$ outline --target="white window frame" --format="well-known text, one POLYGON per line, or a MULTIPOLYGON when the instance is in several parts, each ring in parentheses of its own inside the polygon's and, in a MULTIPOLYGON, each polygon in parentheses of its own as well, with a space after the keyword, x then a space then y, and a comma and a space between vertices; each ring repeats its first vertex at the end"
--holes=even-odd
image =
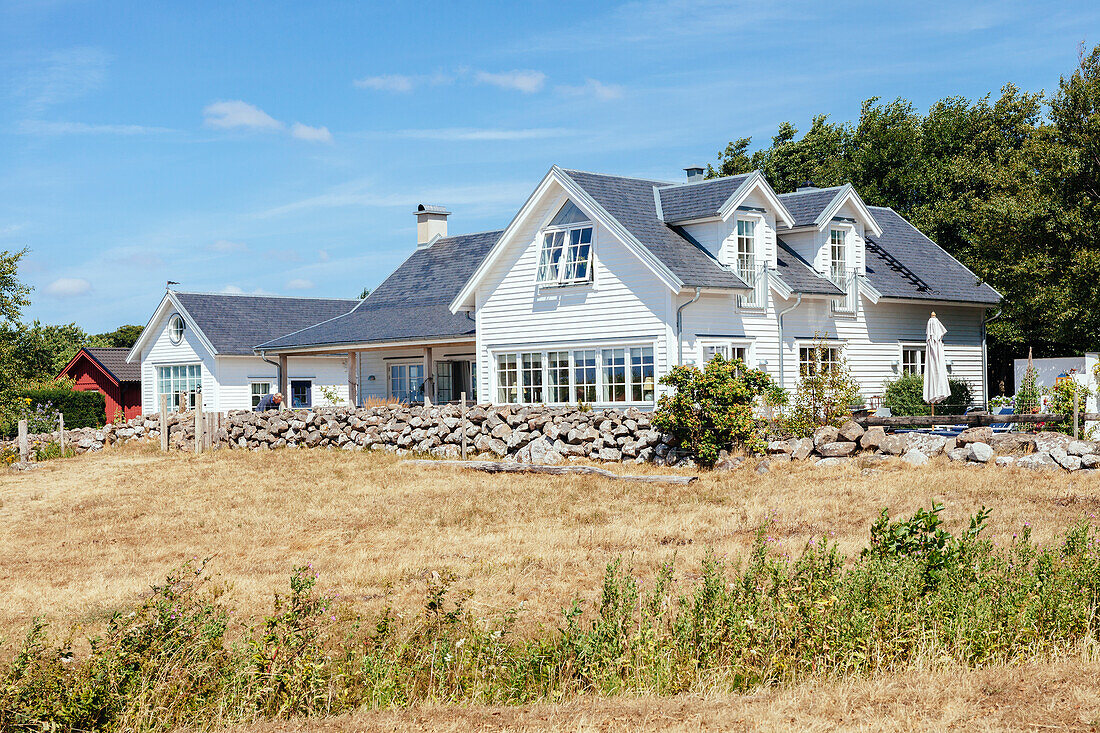
MULTIPOLYGON (((417 401, 414 396, 418 393, 410 389, 409 392, 398 395, 394 393, 393 386, 392 368, 395 366, 406 368, 405 379, 406 384, 411 384, 411 378, 408 371, 410 367, 419 367, 421 370, 421 385, 426 378, 423 367, 423 360, 418 360, 414 358, 388 361, 386 367, 387 393, 389 399, 408 399, 409 402, 417 401)), ((290 394, 285 397, 290 400, 290 394)))
MULTIPOLYGON (((168 395, 167 408, 169 412, 178 411, 178 401, 174 397, 182 392, 175 390, 166 392, 162 391, 163 380, 161 376, 161 369, 197 369, 197 390, 189 389, 182 393, 188 394, 188 409, 194 409, 198 400, 201 399, 204 377, 201 363, 193 362, 174 364, 154 364, 154 386, 156 398, 156 408, 159 409, 161 394, 168 395)), ((188 375, 179 380, 172 376, 168 377, 170 387, 184 383, 191 384, 194 380, 188 375)))
POLYGON ((751 368, 755 363, 754 346, 755 342, 751 339, 711 338, 699 338, 698 363, 705 366, 713 357, 713 353, 708 355, 709 350, 724 349, 723 356, 728 359, 732 358, 735 349, 744 349, 744 363, 751 368))
MULTIPOLYGON (((834 363, 838 364, 846 359, 846 342, 841 340, 831 339, 827 339, 822 342, 825 348, 836 350, 837 354, 837 359, 834 363)), ((797 377, 801 379, 803 362, 802 357, 802 349, 814 349, 817 343, 813 340, 796 341, 796 350, 798 368, 797 377)))
POLYGON ((915 351, 920 352, 920 369, 917 373, 923 375, 926 367, 927 348, 925 342, 901 342, 899 345, 899 374, 902 375, 908 373, 906 366, 906 352, 910 352, 915 351))
POLYGON ((628 405, 652 406, 656 403, 658 380, 657 342, 653 341, 632 341, 617 343, 605 343, 561 344, 544 347, 521 347, 492 349, 489 353, 493 367, 490 379, 492 394, 497 404, 532 404, 565 405, 580 402, 609 406, 628 405), (605 351, 623 351, 623 401, 606 399, 605 394, 611 385, 607 382, 605 351), (562 385, 568 398, 565 402, 551 401, 552 393, 549 355, 562 352, 568 353, 568 385, 562 385), (500 358, 515 357, 517 382, 514 388, 515 401, 506 401, 501 397, 500 358), (524 354, 539 354, 541 363, 541 384, 535 386, 544 402, 529 402, 532 386, 527 384, 527 374, 531 371, 524 369, 524 354), (591 383, 577 381, 578 369, 595 369, 595 380, 591 383), (595 366, 579 366, 578 355, 585 355, 594 351, 595 366), (634 400, 633 395, 638 392, 652 395, 651 399, 634 400), (635 385, 634 359, 636 355, 640 381, 635 385), (637 349, 647 349, 650 353, 637 353, 637 349), (595 399, 583 399, 593 392, 595 399), (652 376, 646 376, 651 366, 652 376))
POLYGON ((251 409, 255 409, 258 405, 261 399, 268 394, 273 394, 274 382, 270 380, 255 379, 249 381, 250 397, 250 405, 251 409), (261 394, 257 394, 255 390, 258 385, 266 385, 267 391, 261 394))
POLYGON ((173 345, 178 345, 182 343, 184 334, 186 330, 186 323, 182 316, 178 313, 173 313, 168 320, 167 330, 170 341, 173 345))
POLYGON ((566 287, 591 284, 595 282, 595 273, 597 237, 597 227, 595 222, 591 220, 564 225, 553 226, 549 224, 570 199, 565 196, 556 202, 546 222, 539 230, 537 238, 537 252, 535 278, 535 285, 540 288, 566 287), (579 278, 567 278, 566 273, 569 267, 569 254, 571 247, 572 232, 590 229, 588 247, 587 268, 585 277, 579 278), (554 235, 562 232, 562 251, 557 264, 557 273, 555 279, 542 279, 542 266, 543 254, 546 249, 547 235, 554 235))

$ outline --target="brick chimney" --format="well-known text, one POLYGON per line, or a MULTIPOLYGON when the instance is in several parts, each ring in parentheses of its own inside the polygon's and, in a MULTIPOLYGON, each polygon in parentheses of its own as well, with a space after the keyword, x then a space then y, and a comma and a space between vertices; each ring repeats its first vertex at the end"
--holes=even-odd
POLYGON ((419 203, 415 212, 417 219, 417 248, 425 248, 436 236, 447 237, 447 220, 450 213, 444 207, 419 203))

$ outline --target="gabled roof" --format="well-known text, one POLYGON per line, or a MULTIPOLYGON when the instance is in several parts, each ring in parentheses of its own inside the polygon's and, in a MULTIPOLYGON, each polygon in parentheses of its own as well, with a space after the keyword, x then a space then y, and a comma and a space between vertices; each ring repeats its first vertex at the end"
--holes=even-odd
POLYGON ((249 349, 268 351, 316 346, 397 341, 411 341, 472 336, 476 323, 465 313, 451 313, 448 306, 502 234, 501 230, 487 232, 439 238, 428 247, 417 250, 377 288, 351 311, 266 341, 254 340, 249 349))
POLYGON ((139 340, 126 356, 128 361, 134 360, 151 338, 157 337, 152 326, 168 312, 177 310, 190 328, 196 330, 198 339, 216 355, 252 355, 255 344, 349 311, 360 302, 355 299, 310 298, 277 296, 186 292, 168 290, 139 340))
POLYGON ((699 182, 679 184, 657 184, 662 186, 659 191, 663 220, 667 222, 683 221, 717 216, 722 206, 741 186, 752 174, 747 173, 739 175, 710 179, 699 182))
POLYGON ((898 298, 954 301, 994 305, 1001 301, 1001 295, 946 251, 934 243, 893 209, 881 207, 869 207, 883 230, 881 235, 866 235, 866 269, 868 281, 886 298, 898 298))
POLYGON ((141 378, 140 363, 128 363, 126 359, 129 349, 125 347, 82 347, 59 373, 58 377, 65 375, 81 358, 87 358, 116 383, 129 382, 140 382, 141 378))
POLYGON ((802 191, 780 194, 779 198, 795 218, 794 228, 800 227, 815 226, 817 217, 823 212, 836 197, 842 186, 826 188, 818 188, 802 191))
POLYGON ((784 283, 794 292, 808 294, 833 295, 843 295, 843 291, 827 278, 816 272, 810 264, 792 249, 781 239, 777 238, 777 274, 784 283))
POLYGON ((683 231, 667 225, 658 217, 654 189, 668 184, 656 181, 599 174, 573 170, 562 170, 564 174, 589 195, 681 281, 684 286, 731 289, 748 289, 747 284, 733 272, 721 264, 708 250, 684 235, 683 231))

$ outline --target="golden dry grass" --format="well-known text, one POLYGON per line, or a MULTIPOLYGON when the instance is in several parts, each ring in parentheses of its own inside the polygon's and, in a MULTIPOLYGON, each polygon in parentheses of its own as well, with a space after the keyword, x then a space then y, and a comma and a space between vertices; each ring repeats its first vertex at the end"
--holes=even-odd
POLYGON ((556 705, 458 707, 438 705, 417 706, 409 709, 370 711, 327 719, 267 722, 234 729, 239 733, 301 733, 305 731, 372 733, 386 731, 547 731, 576 733, 591 731, 951 731, 1100 731, 1100 699, 1095 681, 1100 673, 1100 662, 1084 658, 987 669, 920 671, 888 677, 834 682, 814 681, 786 688, 766 689, 749 694, 708 696, 583 698, 556 705))
MULTIPOLYGON (((828 535, 849 553, 866 543, 869 525, 885 506, 896 516, 936 499, 946 504, 949 524, 958 529, 982 504, 993 508, 989 534, 1004 537, 1030 521, 1037 540, 1048 541, 1081 516, 1092 517, 1100 506, 1100 477, 946 465, 920 470, 896 462, 870 477, 853 468, 823 470, 801 465, 758 476, 751 466, 726 475, 705 473, 691 486, 645 485, 588 477, 493 476, 441 467, 409 467, 391 456, 334 451, 220 452, 197 456, 160 454, 150 447, 124 447, 100 454, 49 462, 33 472, 0 475, 0 635, 0 656, 8 656, 34 615, 44 615, 58 631, 81 623, 80 636, 98 627, 114 611, 133 603, 171 569, 194 557, 214 556, 212 570, 230 587, 226 600, 248 616, 267 612, 274 592, 285 590, 291 567, 310 560, 321 573, 321 582, 359 610, 374 611, 391 602, 399 612, 421 609, 427 580, 433 571, 454 573, 481 615, 521 606, 521 625, 555 624, 571 599, 596 597, 606 562, 619 555, 643 577, 674 557, 681 576, 691 578, 708 547, 721 556, 740 557, 752 541, 755 529, 771 517, 780 550, 798 553, 809 539, 828 535)), ((658 471, 633 465, 621 471, 658 471)))

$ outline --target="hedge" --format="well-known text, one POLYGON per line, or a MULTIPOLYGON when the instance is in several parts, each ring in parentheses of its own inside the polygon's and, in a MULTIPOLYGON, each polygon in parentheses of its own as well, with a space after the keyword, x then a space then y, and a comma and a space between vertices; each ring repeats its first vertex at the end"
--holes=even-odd
MULTIPOLYGON (((923 375, 916 373, 906 373, 896 379, 886 382, 882 403, 896 416, 927 415, 931 413, 931 406, 923 400, 923 375)), ((936 412, 943 415, 954 415, 963 414, 971 402, 972 397, 969 382, 949 377, 950 397, 936 407, 936 412)))
POLYGON ((65 388, 38 388, 17 390, 13 393, 16 398, 31 398, 32 407, 42 404, 49 403, 64 415, 66 428, 101 427, 105 422, 106 408, 104 395, 96 391, 76 391, 65 388))

